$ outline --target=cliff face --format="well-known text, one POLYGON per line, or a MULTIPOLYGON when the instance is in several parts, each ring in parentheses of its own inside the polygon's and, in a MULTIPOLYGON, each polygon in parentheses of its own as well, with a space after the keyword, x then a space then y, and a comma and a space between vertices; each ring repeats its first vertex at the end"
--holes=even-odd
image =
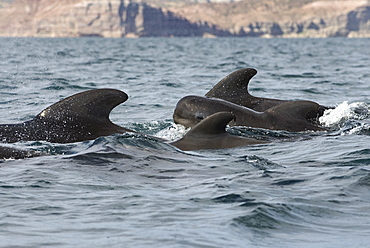
POLYGON ((370 1, 362 0, 296 0, 294 1, 284 0, 275 1, 269 0, 258 1, 252 0, 233 3, 213 4, 205 4, 193 5, 180 8, 172 7, 170 10, 180 16, 186 16, 188 20, 198 23, 205 22, 215 24, 219 29, 227 30, 234 35, 241 36, 258 36, 269 37, 273 36, 294 37, 308 37, 355 36, 370 37, 370 20, 369 16, 370 12, 370 1))
POLYGON ((310 0, 297 0, 293 1, 285 0, 253 0, 225 3, 174 5, 166 10, 157 6, 142 2, 133 2, 129 0, 14 0, 0 5, 0 36, 72 37, 89 36, 114 37, 176 36, 242 36, 269 37, 273 36, 294 37, 327 37, 331 36, 370 37, 370 1, 358 0, 343 0, 339 1, 331 0, 320 1, 310 0))

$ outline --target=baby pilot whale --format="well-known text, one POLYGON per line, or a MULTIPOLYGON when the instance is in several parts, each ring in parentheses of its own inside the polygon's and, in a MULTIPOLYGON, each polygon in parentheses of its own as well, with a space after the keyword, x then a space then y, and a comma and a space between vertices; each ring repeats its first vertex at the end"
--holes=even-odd
POLYGON ((228 112, 217 112, 207 117, 203 120, 197 124, 182 138, 176 141, 169 143, 175 146, 182 150, 188 151, 189 150, 212 149, 229 148, 252 145, 259 144, 269 143, 268 141, 264 141, 260 140, 252 139, 240 136, 232 135, 225 131, 226 125, 231 121, 235 119, 235 117, 232 113, 228 112))
MULTIPOLYGON (((12 143, 22 141, 46 141, 54 143, 70 143, 96 139, 99 137, 128 132, 137 133, 136 131, 125 128, 112 123, 109 117, 111 111, 118 105, 126 101, 128 97, 126 93, 122 91, 114 89, 95 89, 76 94, 66 98, 48 107, 31 120, 17 124, 0 124, 0 140, 4 143, 12 143)), ((255 140, 229 134, 225 130, 226 125, 234 118, 233 114, 226 112, 212 114, 203 120, 191 130, 182 138, 173 142, 165 141, 159 138, 155 138, 172 145, 182 150, 219 149, 266 143, 266 141, 255 140)), ((0 146, 0 158, 23 158, 36 156, 40 156, 38 152, 26 151, 15 148, 0 146)))

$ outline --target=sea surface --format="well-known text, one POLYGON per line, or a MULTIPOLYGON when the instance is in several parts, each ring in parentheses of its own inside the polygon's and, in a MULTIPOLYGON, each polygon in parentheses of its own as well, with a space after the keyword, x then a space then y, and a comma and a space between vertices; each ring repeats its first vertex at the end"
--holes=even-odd
POLYGON ((71 144, 55 144, 42 141, 18 142, 7 146, 44 152, 45 156, 0 162, 0 247, 260 247, 370 247, 370 39, 278 39, 222 38, 215 39, 179 38, 108 39, 96 38, 45 39, 37 38, 0 38, 0 124, 18 123, 29 120, 51 104, 76 93, 91 89, 110 88, 123 90, 130 98, 111 112, 113 123, 171 141, 183 136, 187 129, 173 123, 172 114, 178 100, 187 95, 203 95, 225 76, 238 69, 249 67, 257 69, 258 73, 250 82, 250 92, 256 96, 292 100, 304 99, 335 107, 319 120, 331 131, 294 133, 242 127, 228 128, 229 133, 251 137, 267 137, 272 143, 239 148, 183 152, 163 142, 142 135, 122 134, 71 144))

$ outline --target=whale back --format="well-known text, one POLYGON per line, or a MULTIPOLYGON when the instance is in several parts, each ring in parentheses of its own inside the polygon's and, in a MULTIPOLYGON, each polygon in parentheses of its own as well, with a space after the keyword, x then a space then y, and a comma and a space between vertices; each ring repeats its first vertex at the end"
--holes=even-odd
POLYGON ((278 105, 267 110, 263 113, 268 117, 272 126, 270 129, 280 130, 284 130, 292 132, 298 132, 311 130, 312 131, 324 131, 327 130, 310 122, 308 117, 314 116, 318 116, 321 110, 321 106, 315 102, 309 101, 302 100, 298 101, 291 101, 278 105))

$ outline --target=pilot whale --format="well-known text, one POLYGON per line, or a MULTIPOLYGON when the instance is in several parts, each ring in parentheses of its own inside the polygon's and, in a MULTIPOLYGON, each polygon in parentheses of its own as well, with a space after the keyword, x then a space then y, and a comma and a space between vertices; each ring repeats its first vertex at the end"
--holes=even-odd
MULTIPOLYGON (((251 79, 257 74, 257 70, 253 68, 244 68, 233 72, 225 77, 214 86, 205 96, 209 97, 222 99, 257 111, 262 112, 270 108, 289 101, 290 100, 283 100, 267 98, 257 97, 251 95, 248 91, 248 86, 251 79)), ((332 108, 320 105, 319 107, 318 116, 308 116, 309 119, 316 118, 322 116, 325 110, 332 108)))
POLYGON ((320 108, 320 107, 317 103, 309 101, 289 101, 275 106, 268 109, 263 112, 258 112, 248 108, 221 99, 198 96, 186 96, 180 100, 177 104, 173 114, 173 118, 175 123, 184 125, 186 127, 192 127, 207 117, 215 113, 224 111, 232 113, 235 115, 235 119, 230 121, 229 126, 244 126, 269 129, 274 130, 283 130, 292 132, 309 131, 307 130, 320 131, 324 131, 325 129, 314 124, 308 121, 308 116, 316 116, 320 108))
MULTIPOLYGON (((66 98, 50 106, 42 111, 31 120, 17 124, 0 124, 0 140, 4 143, 12 143, 22 141, 46 141, 54 143, 70 143, 96 139, 99 137, 128 132, 137 133, 136 131, 128 129, 112 123, 109 117, 111 111, 118 105, 126 101, 128 97, 126 93, 122 91, 114 89, 95 89, 76 94, 66 98)), ((182 138, 173 142, 167 141, 154 137, 153 138, 167 143, 183 150, 217 149, 265 143, 265 141, 256 140, 238 136, 232 135, 226 132, 225 128, 229 121, 233 119, 234 115, 230 113, 214 113, 214 115, 210 115, 191 130, 182 138)), ((0 158, 23 158, 36 156, 40 156, 40 153, 10 147, 0 146, 0 158)))
POLYGON ((250 139, 245 137, 233 135, 230 134, 225 131, 226 125, 231 121, 235 119, 235 117, 232 113, 228 112, 217 112, 207 117, 203 120, 197 124, 182 138, 176 141, 169 143, 185 151, 189 150, 212 149, 229 148, 252 145, 258 144, 269 143, 268 141, 257 140, 255 139, 250 139))

